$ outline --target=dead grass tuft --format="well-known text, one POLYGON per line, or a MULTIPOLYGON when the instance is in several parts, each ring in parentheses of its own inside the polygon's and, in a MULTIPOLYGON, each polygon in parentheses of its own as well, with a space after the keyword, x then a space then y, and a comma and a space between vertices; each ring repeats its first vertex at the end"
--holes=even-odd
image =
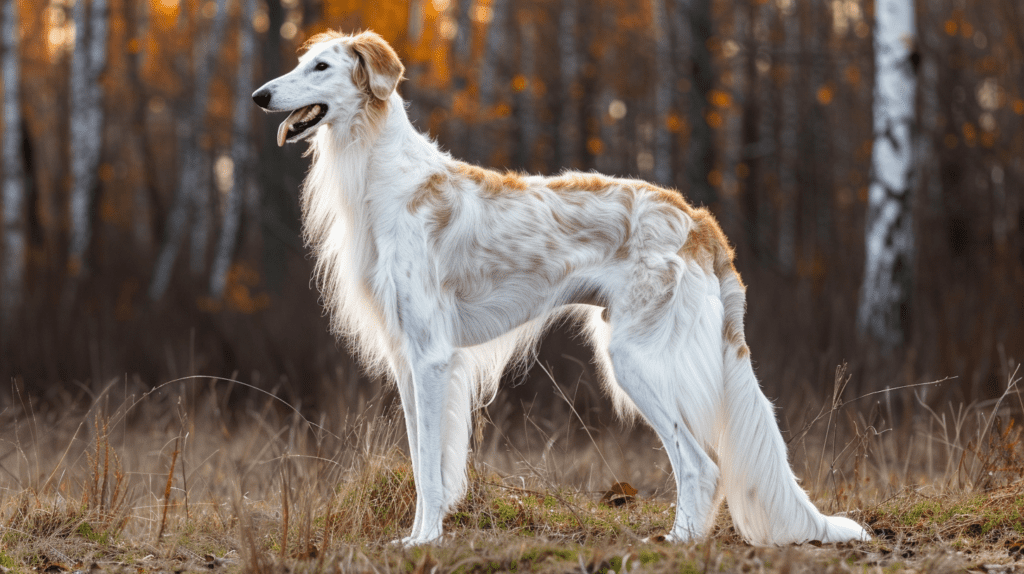
MULTIPOLYGON (((903 420, 881 401, 860 411, 851 407, 865 402, 844 397, 848 375, 839 370, 828 402, 789 441, 795 465, 823 511, 844 512, 872 528, 873 542, 822 547, 750 548, 737 536, 724 507, 708 539, 690 544, 658 543, 673 519, 673 482, 664 456, 648 431, 596 424, 562 392, 570 412, 564 419, 539 421, 512 404, 493 403, 486 413, 492 427, 476 436, 468 496, 446 518, 447 541, 433 548, 404 549, 391 545, 412 527, 416 493, 398 411, 387 394, 358 397, 356 414, 333 424, 312 422, 272 397, 249 400, 235 411, 246 415, 231 423, 221 417, 216 389, 189 394, 171 384, 126 402, 110 416, 98 408, 82 413, 1 413, 0 564, 6 572, 134 571, 139 573, 202 570, 278 573, 304 571, 507 572, 686 572, 957 571, 1024 559, 1024 453, 1018 424, 1024 405, 1012 400, 937 410, 913 393, 921 387, 892 391, 918 407, 917 416, 903 420), (49 425, 46 434, 33 430, 41 418, 49 425), (137 422, 125 425, 130 410, 137 422)), ((1010 377, 1004 399, 1016 397, 1016 379, 1010 377)))

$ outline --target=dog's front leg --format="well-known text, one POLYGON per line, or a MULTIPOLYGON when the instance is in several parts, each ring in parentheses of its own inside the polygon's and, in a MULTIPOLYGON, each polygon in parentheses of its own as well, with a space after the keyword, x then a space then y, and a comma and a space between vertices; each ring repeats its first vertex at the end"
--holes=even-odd
MULTIPOLYGON (((408 446, 414 477, 419 471, 418 464, 419 458, 415 394, 413 388, 413 377, 411 371, 407 371, 398 375, 397 385, 406 425, 408 446)), ((393 542, 407 545, 417 538, 421 529, 420 521, 423 516, 419 506, 423 499, 417 498, 415 518, 410 535, 393 542)))
MULTIPOLYGON (((414 472, 417 494, 415 528, 410 537, 404 540, 406 546, 433 542, 442 536, 445 496, 442 478, 442 424, 447 397, 453 349, 448 345, 433 343, 424 345, 422 340, 410 342, 410 359, 412 374, 412 397, 415 407, 416 444, 409 447, 416 448, 417 453, 414 457, 414 472)), ((426 336, 426 342, 437 341, 436 337, 426 336)))

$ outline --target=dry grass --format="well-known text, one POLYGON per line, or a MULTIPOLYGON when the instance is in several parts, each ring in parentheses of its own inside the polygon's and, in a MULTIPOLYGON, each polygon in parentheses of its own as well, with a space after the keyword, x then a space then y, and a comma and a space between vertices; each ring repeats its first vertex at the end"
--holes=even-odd
POLYGON ((752 549, 737 537, 724 508, 712 534, 701 542, 677 545, 656 542, 671 525, 673 484, 666 460, 649 431, 597 424, 575 411, 551 420, 522 412, 518 405, 492 404, 476 437, 469 496, 446 520, 446 542, 430 548, 402 549, 391 544, 411 527, 415 494, 399 416, 390 397, 381 393, 354 406, 349 419, 314 422, 265 394, 240 399, 236 383, 230 410, 225 389, 200 378, 168 384, 137 398, 124 393, 117 408, 109 387, 85 412, 56 407, 37 413, 27 400, 0 411, 0 569, 4 572, 124 571, 389 572, 601 572, 632 572, 1009 571, 1024 555, 1024 452, 1017 423, 1024 411, 1013 375, 1001 400, 972 406, 935 408, 920 396, 927 385, 844 402, 845 374, 839 371, 832 398, 789 435, 795 467, 823 511, 847 513, 875 530, 872 543, 752 549), (601 501, 603 492, 617 481, 628 481, 640 491, 634 498, 617 495, 617 507, 601 501))

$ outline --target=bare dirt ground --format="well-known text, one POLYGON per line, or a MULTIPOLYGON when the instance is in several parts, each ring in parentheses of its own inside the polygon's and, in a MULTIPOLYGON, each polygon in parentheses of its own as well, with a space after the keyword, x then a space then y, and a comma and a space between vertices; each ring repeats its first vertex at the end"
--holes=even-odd
POLYGON ((511 405, 490 405, 475 435, 468 497, 446 520, 447 537, 437 546, 405 549, 392 543, 411 527, 415 496, 399 413, 386 393, 347 407, 353 416, 310 421, 269 394, 234 402, 224 384, 194 378, 136 396, 105 389, 87 410, 54 407, 38 410, 15 392, 12 406, 0 409, 0 570, 5 573, 130 572, 588 572, 1024 572, 1024 451, 1016 423, 1024 411, 1012 376, 1002 399, 980 405, 933 409, 906 391, 909 416, 893 414, 883 401, 862 412, 842 402, 842 374, 838 375, 835 398, 787 433, 795 470, 823 512, 843 513, 869 527, 875 539, 865 543, 754 548, 738 537, 724 507, 707 539, 681 545, 658 541, 671 525, 674 483, 664 454, 648 430, 596 424, 570 408, 562 418, 538 419, 511 405))

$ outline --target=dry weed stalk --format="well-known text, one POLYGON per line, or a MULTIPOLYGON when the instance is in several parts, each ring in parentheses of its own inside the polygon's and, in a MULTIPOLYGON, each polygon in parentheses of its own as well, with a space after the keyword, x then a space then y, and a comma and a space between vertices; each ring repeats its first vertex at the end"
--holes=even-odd
POLYGON ((288 483, 283 466, 281 472, 281 485, 282 513, 280 557, 283 561, 287 556, 289 520, 289 508, 288 483))
POLYGON ((175 441, 175 449, 172 454, 172 460, 169 468, 168 477, 164 493, 164 502, 161 521, 156 540, 158 544, 162 538, 166 524, 170 498, 173 479, 174 469, 179 452, 178 448, 180 439, 180 435, 175 441))
POLYGON ((82 506, 106 533, 116 535, 122 531, 128 520, 129 512, 127 480, 117 453, 111 446, 109 440, 109 420, 97 414, 94 423, 96 433, 93 453, 86 452, 91 479, 83 488, 82 506))

